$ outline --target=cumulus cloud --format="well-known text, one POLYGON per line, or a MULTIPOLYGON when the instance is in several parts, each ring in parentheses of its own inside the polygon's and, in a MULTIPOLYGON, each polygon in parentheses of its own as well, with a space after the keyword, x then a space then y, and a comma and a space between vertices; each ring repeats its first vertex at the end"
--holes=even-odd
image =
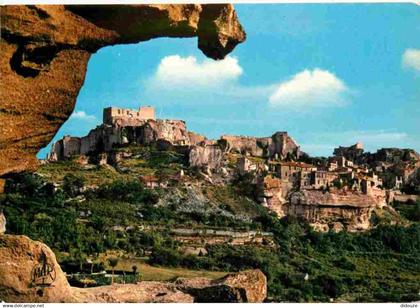
POLYGON ((327 70, 318 69, 301 71, 284 82, 279 84, 274 82, 257 85, 242 85, 239 78, 245 73, 237 58, 228 56, 224 60, 216 61, 208 59, 201 59, 191 56, 170 55, 161 59, 153 75, 143 81, 143 96, 154 98, 158 92, 161 101, 168 102, 176 101, 186 105, 199 103, 203 105, 229 102, 239 104, 260 102, 271 107, 287 107, 291 110, 297 109, 301 112, 313 108, 334 106, 338 107, 346 104, 349 100, 349 94, 353 93, 343 81, 327 70))
POLYGON ((402 57, 402 63, 403 67, 409 68, 413 69, 417 71, 420 71, 420 49, 406 49, 402 57))
POLYGON ((349 89, 344 82, 329 71, 316 68, 313 70, 305 70, 299 73, 298 73, 288 80, 278 85, 275 91, 269 96, 269 102, 272 107, 318 107, 337 106, 344 105, 348 99, 349 89))
POLYGON ((87 114, 83 111, 76 111, 71 115, 71 119, 75 119, 87 121, 92 121, 96 120, 96 117, 93 115, 89 115, 87 114))
POLYGON ((243 71, 239 64, 237 59, 229 56, 222 60, 216 61, 206 59, 199 61, 193 56, 184 57, 177 55, 172 55, 163 58, 159 64, 155 75, 153 79, 154 82, 167 87, 187 85, 194 86, 209 87, 236 80, 241 75, 243 71))

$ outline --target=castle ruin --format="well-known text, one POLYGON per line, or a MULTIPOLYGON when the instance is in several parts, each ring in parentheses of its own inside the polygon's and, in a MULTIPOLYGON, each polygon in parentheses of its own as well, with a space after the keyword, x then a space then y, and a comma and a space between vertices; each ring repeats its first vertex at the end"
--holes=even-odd
POLYGON ((103 113, 103 123, 108 125, 129 126, 135 126, 147 120, 155 120, 155 111, 154 107, 150 106, 141 106, 138 110, 128 109, 123 108, 113 107, 104 108, 103 113))

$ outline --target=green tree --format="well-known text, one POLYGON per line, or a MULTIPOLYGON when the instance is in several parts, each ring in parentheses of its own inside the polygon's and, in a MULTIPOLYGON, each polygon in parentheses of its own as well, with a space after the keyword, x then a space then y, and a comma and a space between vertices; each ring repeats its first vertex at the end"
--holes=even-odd
POLYGON ((74 175, 74 174, 69 173, 65 175, 63 179, 63 183, 62 187, 64 192, 69 196, 73 197, 79 194, 85 183, 85 181, 83 177, 74 175))
POLYGON ((117 257, 112 257, 108 259, 108 262, 111 267, 112 267, 112 271, 111 284, 115 283, 114 282, 114 272, 115 268, 118 264, 119 260, 117 257))

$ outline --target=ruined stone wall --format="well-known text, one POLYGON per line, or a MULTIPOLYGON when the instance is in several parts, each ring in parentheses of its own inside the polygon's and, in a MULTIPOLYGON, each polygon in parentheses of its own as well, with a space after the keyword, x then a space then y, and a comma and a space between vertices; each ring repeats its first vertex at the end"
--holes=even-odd
POLYGON ((157 143, 161 141, 165 141, 172 146, 188 146, 191 144, 190 139, 190 135, 186 128, 184 121, 176 120, 148 120, 140 126, 135 126, 101 125, 90 131, 88 135, 80 138, 67 136, 57 142, 53 145, 49 156, 50 160, 58 160, 79 154, 86 155, 92 152, 107 152, 113 149, 116 145, 133 144, 148 145, 157 143))
POLYGON ((150 106, 143 106, 136 110, 114 107, 108 107, 103 110, 103 123, 108 125, 129 126, 134 126, 139 125, 146 120, 155 120, 155 111, 154 107, 150 106))
POLYGON ((87 136, 81 137, 81 145, 80 154, 86 155, 90 152, 96 151, 98 144, 102 139, 102 127, 97 127, 89 132, 87 136))
POLYGON ((359 143, 354 144, 354 145, 346 147, 340 146, 337 148, 335 148, 333 152, 334 156, 342 156, 349 160, 359 163, 361 162, 360 160, 363 153, 364 152, 363 145, 359 143))
POLYGON ((71 156, 80 154, 80 138, 76 137, 65 136, 62 141, 63 143, 63 156, 67 158, 67 157, 71 157, 71 156))
POLYGON ((63 153, 63 144, 62 140, 59 140, 52 145, 50 152, 48 155, 48 160, 52 161, 56 161, 61 160, 64 158, 63 153))

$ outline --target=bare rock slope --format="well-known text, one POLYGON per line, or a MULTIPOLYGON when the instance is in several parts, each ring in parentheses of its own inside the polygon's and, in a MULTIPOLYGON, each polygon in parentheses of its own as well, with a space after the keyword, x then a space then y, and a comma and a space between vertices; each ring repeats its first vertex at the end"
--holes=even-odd
POLYGON ((67 119, 74 109, 76 98, 84 81, 89 56, 100 48, 108 45, 134 43, 158 37, 198 37, 198 46, 205 55, 214 59, 221 59, 239 43, 245 40, 245 34, 238 20, 232 5, 227 4, 209 5, 190 5, 122 5, 72 6, 52 5, 3 6, 1 10, 0 68, 0 176, 9 173, 32 169, 38 164, 35 155, 40 149, 48 144, 60 127, 67 119))

